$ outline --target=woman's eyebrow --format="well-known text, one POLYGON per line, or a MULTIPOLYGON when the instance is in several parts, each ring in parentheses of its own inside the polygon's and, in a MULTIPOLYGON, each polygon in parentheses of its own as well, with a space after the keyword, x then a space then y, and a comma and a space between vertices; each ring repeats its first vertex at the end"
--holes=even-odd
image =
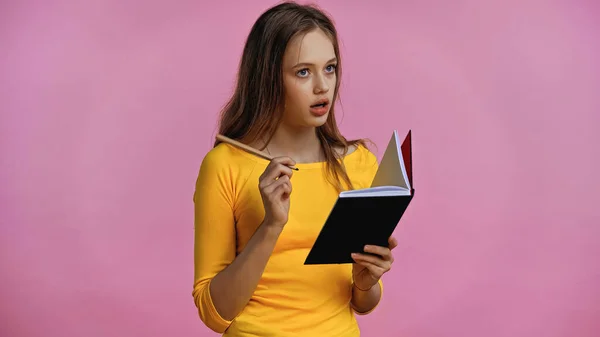
MULTIPOLYGON (((314 64, 313 63, 305 62, 301 62, 303 63, 299 63, 293 66, 292 68, 295 68, 303 66, 314 66, 314 64)), ((328 64, 337 61, 337 58, 335 57, 326 62, 328 64)))

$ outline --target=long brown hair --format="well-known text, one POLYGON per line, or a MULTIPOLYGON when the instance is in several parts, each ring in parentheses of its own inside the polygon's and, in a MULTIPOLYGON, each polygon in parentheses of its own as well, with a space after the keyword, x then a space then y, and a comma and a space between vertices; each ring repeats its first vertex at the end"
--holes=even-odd
MULTIPOLYGON (((270 140, 282 118, 285 98, 282 67, 284 54, 289 41, 296 36, 318 28, 325 32, 331 39, 338 62, 336 69, 337 80, 328 118, 325 124, 316 129, 326 161, 328 179, 339 191, 343 190, 342 181, 346 184, 346 188, 354 189, 342 161, 350 146, 359 145, 365 146, 365 140, 348 140, 339 132, 334 113, 334 108, 338 93, 342 71, 337 32, 333 22, 323 11, 312 5, 302 5, 292 2, 284 2, 269 9, 260 16, 252 27, 244 47, 237 77, 237 82, 234 93, 221 112, 219 127, 219 133, 231 138, 250 144, 265 134, 270 140), (341 154, 335 148, 342 148, 341 154)), ((220 141, 215 141, 214 146, 218 145, 220 141)))

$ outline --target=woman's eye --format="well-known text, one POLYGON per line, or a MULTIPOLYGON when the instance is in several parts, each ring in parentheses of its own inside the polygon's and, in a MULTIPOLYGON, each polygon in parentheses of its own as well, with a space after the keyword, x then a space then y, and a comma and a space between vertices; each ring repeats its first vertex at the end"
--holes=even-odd
POLYGON ((306 77, 308 74, 308 70, 306 69, 302 69, 297 72, 298 77, 299 76, 302 77, 306 77))
POLYGON ((327 71, 327 72, 331 72, 335 71, 336 66, 334 65, 330 65, 326 67, 327 71))

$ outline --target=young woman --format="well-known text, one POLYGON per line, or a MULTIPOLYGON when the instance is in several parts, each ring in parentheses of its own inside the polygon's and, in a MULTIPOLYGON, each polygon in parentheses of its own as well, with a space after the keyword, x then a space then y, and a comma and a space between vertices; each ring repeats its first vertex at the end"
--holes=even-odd
POLYGON ((268 10, 260 16, 252 28, 243 51, 235 92, 222 112, 219 133, 266 152, 276 158, 270 162, 225 143, 216 143, 203 159, 197 180, 195 195, 195 277, 193 296, 201 319, 209 328, 226 336, 360 336, 354 313, 367 314, 376 307, 382 296, 381 276, 389 270, 393 261, 391 251, 396 245, 395 239, 390 238, 388 247, 366 247, 365 251, 373 254, 353 254, 354 264, 308 266, 303 263, 340 191, 347 189, 369 187, 378 166, 375 157, 362 140, 347 141, 338 131, 334 114, 341 73, 340 57, 336 30, 331 20, 317 8, 285 2, 268 10))

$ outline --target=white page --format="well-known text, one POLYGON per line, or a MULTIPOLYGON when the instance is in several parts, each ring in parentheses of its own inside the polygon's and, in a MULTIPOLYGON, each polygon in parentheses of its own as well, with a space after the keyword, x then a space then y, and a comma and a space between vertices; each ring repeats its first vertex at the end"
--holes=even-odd
POLYGON ((403 159, 397 132, 395 129, 386 149, 381 162, 371 185, 371 187, 384 186, 395 186, 402 187, 409 190, 410 186, 404 166, 404 159, 403 159))
POLYGON ((410 195, 410 190, 402 187, 394 186, 380 186, 374 187, 354 190, 344 191, 340 193, 340 197, 354 197, 377 196, 389 196, 410 195))

